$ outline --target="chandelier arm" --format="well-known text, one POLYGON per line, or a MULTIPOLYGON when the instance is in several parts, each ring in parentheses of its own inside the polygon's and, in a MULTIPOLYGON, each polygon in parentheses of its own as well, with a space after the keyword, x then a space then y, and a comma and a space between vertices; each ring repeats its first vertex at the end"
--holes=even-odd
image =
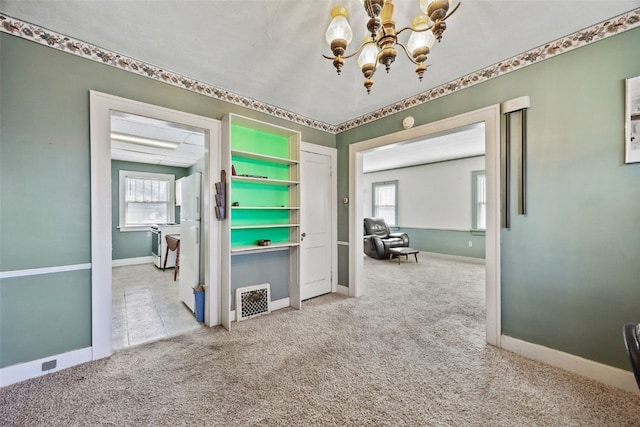
POLYGON ((397 41, 396 40, 396 44, 400 46, 401 46, 407 57, 412 63, 416 65, 420 65, 420 63, 415 61, 412 57, 407 48, 401 43, 397 41))
POLYGON ((461 4, 459 1, 452 11, 445 16, 441 21, 445 21, 447 19, 457 11, 461 4))
MULTIPOLYGON (((434 27, 434 23, 426 28, 422 29, 415 29, 410 26, 405 27, 401 29, 396 32, 396 35, 398 35, 404 31, 409 30, 417 33, 421 32, 425 32, 430 30, 434 27)), ((439 21, 441 22, 445 21, 447 19, 457 11, 461 4, 461 2, 458 2, 456 6, 441 20, 439 21)))
POLYGON ((431 25, 426 28, 422 29, 415 29, 410 26, 405 27, 396 32, 396 35, 398 35, 404 31, 407 30, 409 30, 417 33, 424 32, 431 30, 434 26, 435 25, 431 25))
MULTIPOLYGON (((343 59, 348 59, 358 54, 366 45, 371 44, 376 44, 376 42, 374 41, 369 41, 361 44, 357 50, 352 53, 351 54, 342 56, 343 59)), ((334 55, 333 57, 322 54, 323 57, 327 59, 332 60, 336 58, 334 55)))

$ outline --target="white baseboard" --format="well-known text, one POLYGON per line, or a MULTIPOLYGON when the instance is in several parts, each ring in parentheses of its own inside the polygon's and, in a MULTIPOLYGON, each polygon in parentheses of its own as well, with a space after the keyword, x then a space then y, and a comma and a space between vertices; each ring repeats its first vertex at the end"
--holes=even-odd
POLYGON ((270 307, 272 312, 280 309, 285 308, 290 306, 290 299, 291 298, 287 297, 279 300, 271 301, 270 307))
POLYGON ((145 257, 141 257, 122 259, 112 260, 112 267, 116 267, 134 265, 145 264, 154 262, 153 256, 149 256, 145 257))
POLYGON ((349 294, 349 290, 348 286, 346 286, 338 284, 337 287, 337 293, 339 294, 348 296, 349 294))
POLYGON ((543 346, 516 339, 502 334, 500 343, 502 348, 509 351, 540 362, 577 374, 623 390, 635 394, 640 394, 640 392, 632 372, 617 368, 543 346))
POLYGON ((73 351, 19 364, 8 366, 0 369, 0 387, 4 387, 12 384, 54 372, 87 362, 92 361, 92 347, 82 349, 73 351), (43 363, 55 361, 55 368, 43 372, 43 363))

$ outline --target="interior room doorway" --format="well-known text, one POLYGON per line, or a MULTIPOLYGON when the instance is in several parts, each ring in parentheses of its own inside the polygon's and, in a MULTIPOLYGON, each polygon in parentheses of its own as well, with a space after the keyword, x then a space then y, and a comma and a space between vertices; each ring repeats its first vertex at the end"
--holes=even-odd
POLYGON ((202 258, 210 261, 203 263, 202 279, 206 289, 205 296, 205 324, 212 326, 220 323, 219 296, 219 262, 218 245, 220 230, 219 224, 213 217, 210 208, 210 185, 214 180, 210 173, 220 170, 220 122, 212 119, 97 92, 90 91, 91 144, 91 213, 92 257, 92 360, 107 357, 112 353, 112 270, 111 149, 111 122, 112 112, 143 117, 203 130, 206 135, 202 179, 203 186, 202 247, 202 258))
POLYGON ((112 208, 113 215, 112 232, 112 254, 114 268, 112 272, 112 343, 115 350, 183 333, 198 327, 193 311, 193 295, 194 277, 199 276, 202 263, 199 245, 191 244, 183 235, 184 220, 193 209, 188 209, 195 204, 186 202, 196 198, 200 206, 200 184, 190 192, 195 178, 200 178, 204 168, 205 147, 208 136, 204 129, 119 111, 111 111, 112 208), (180 259, 177 250, 167 251, 167 236, 180 242, 180 259), (188 294, 189 309, 183 302, 182 293, 188 294), (178 269, 175 264, 181 260, 182 269, 178 269))
POLYGON ((456 129, 484 122, 485 134, 486 208, 486 231, 485 235, 486 255, 486 340, 489 344, 500 346, 500 238, 500 106, 495 105, 407 130, 349 145, 349 195, 350 199, 349 216, 350 229, 349 234, 349 295, 360 296, 366 292, 366 285, 362 279, 363 263, 362 255, 363 251, 363 153, 370 150, 407 141, 451 132, 456 129))

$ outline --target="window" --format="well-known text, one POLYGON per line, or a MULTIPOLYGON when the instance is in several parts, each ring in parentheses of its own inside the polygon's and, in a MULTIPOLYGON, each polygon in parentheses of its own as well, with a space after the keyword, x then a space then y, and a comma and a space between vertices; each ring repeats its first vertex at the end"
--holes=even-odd
POLYGON ((486 230, 486 179, 485 171, 472 171, 472 229, 479 230, 486 230))
POLYGON ((373 217, 383 217, 388 226, 397 226, 397 192, 398 180, 393 181, 377 182, 372 184, 372 213, 373 217))
POLYGON ((171 223, 175 222, 175 194, 175 175, 129 171, 121 170, 119 174, 119 186, 120 190, 119 199, 120 203, 119 210, 119 227, 121 231, 130 231, 147 229, 149 225, 171 223))

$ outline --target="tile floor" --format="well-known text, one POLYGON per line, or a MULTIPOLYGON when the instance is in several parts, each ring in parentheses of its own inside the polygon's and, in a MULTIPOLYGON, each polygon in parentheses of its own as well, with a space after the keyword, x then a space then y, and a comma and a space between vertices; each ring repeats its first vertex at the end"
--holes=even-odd
POLYGON ((118 267, 113 268, 112 285, 112 341, 114 350, 120 349, 165 337, 177 335, 201 327, 196 321, 193 313, 180 301, 178 291, 178 282, 173 282, 173 269, 168 269, 164 272, 151 264, 147 264, 118 267))

